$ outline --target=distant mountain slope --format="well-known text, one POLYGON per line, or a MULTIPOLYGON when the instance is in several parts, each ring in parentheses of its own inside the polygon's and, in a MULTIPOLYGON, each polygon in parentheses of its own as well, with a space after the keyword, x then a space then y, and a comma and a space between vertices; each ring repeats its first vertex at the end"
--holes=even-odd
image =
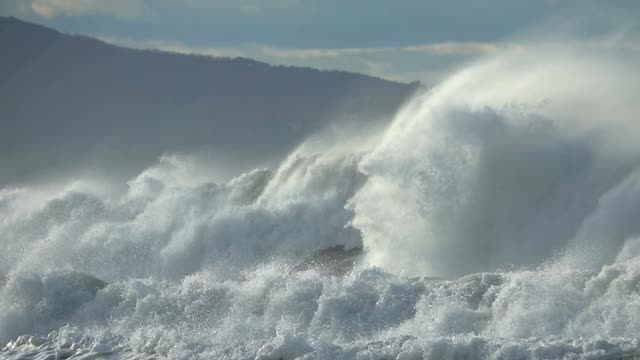
POLYGON ((0 186, 37 177, 45 173, 61 174, 81 167, 109 169, 112 174, 126 176, 150 163, 163 152, 208 149, 222 158, 230 158, 239 168, 251 166, 282 155, 306 136, 332 119, 348 118, 373 119, 391 114, 415 89, 415 85, 403 84, 351 73, 271 65, 243 58, 219 58, 129 49, 110 45, 88 37, 65 35, 54 30, 10 17, 0 19, 0 174, 0 186))

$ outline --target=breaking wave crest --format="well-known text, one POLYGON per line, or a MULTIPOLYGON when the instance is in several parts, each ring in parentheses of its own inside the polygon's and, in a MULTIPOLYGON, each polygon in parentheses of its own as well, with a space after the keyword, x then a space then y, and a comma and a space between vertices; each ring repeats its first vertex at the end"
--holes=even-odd
POLYGON ((304 143, 274 170, 257 169, 220 184, 193 180, 185 159, 168 155, 128 183, 127 193, 117 196, 80 182, 57 194, 21 188, 0 191, 0 272, 0 341, 7 344, 0 355, 7 358, 88 357, 115 354, 122 358, 405 358, 621 358, 640 355, 640 171, 638 79, 627 62, 588 50, 546 47, 514 50, 467 68, 407 104, 381 134, 343 139, 333 144, 304 143), (549 54, 542 62, 531 54, 549 54))
POLYGON ((640 132, 637 120, 639 110, 635 81, 628 77, 628 67, 623 62, 583 52, 562 54, 550 59, 531 61, 531 53, 558 53, 541 47, 525 52, 515 51, 465 70, 417 99, 400 113, 379 146, 366 155, 360 166, 369 179, 349 205, 356 213, 353 223, 362 230, 371 262, 394 270, 450 276, 524 265, 537 265, 571 245, 587 251, 590 258, 582 266, 597 268, 612 260, 622 244, 640 230, 637 182, 640 148, 636 139, 640 132))

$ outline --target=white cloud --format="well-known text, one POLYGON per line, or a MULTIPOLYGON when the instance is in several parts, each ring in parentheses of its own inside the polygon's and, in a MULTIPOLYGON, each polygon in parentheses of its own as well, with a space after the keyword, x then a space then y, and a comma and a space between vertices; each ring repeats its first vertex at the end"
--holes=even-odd
POLYGON ((446 42, 444 43, 423 44, 400 47, 385 47, 363 48, 328 48, 306 49, 286 49, 271 47, 264 47, 263 50, 267 54, 278 57, 311 58, 333 58, 348 55, 362 55, 379 53, 398 52, 408 52, 425 53, 444 56, 449 55, 487 55, 495 53, 502 47, 510 45, 490 42, 485 43, 477 42, 446 42))
POLYGON ((129 20, 156 15, 158 6, 176 9, 186 9, 199 12, 220 12, 236 16, 262 16, 278 14, 309 12, 313 7, 303 0, 1 0, 6 2, 5 6, 8 12, 22 16, 34 16, 42 18, 52 18, 60 16, 71 16, 100 15, 129 20))
POLYGON ((23 0, 16 3, 17 10, 24 15, 34 15, 45 18, 50 18, 58 16, 104 15, 127 19, 134 19, 146 16, 150 13, 150 8, 148 8, 142 0, 43 0, 23 0))
POLYGON ((424 45, 410 46, 402 48, 403 51, 411 51, 437 54, 441 55, 462 54, 477 54, 488 55, 496 53, 500 48, 510 46, 507 44, 500 44, 492 42, 443 42, 445 43, 428 44, 424 45))
POLYGON ((311 8, 302 0, 163 0, 169 3, 193 9, 209 11, 222 10, 242 15, 253 16, 257 16, 278 13, 283 13, 295 11, 305 11, 311 8))

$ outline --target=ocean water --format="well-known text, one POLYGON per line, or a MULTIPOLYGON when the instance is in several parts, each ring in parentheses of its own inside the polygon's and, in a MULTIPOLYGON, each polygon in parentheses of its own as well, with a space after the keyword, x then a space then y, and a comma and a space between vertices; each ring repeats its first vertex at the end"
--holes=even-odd
POLYGON ((640 80, 634 60, 593 49, 543 46, 508 51, 468 66, 406 104, 384 130, 339 132, 309 139, 273 169, 256 169, 219 184, 190 175, 193 167, 182 157, 166 155, 127 183, 125 192, 116 194, 82 179, 61 189, 7 188, 0 191, 0 316, 0 358, 13 359, 391 359, 629 359, 640 356, 640 80))

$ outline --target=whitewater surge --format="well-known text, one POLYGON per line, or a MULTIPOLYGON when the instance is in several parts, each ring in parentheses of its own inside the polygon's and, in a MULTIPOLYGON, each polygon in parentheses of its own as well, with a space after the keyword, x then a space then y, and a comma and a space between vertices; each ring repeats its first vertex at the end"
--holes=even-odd
POLYGON ((366 358, 449 359, 614 359, 640 357, 640 205, 639 80, 628 57, 602 53, 601 49, 544 46, 514 49, 471 66, 408 103, 380 134, 352 135, 338 141, 308 141, 291 154, 275 169, 257 169, 220 184, 191 176, 187 159, 167 155, 127 184, 127 192, 116 196, 81 181, 59 192, 13 188, 0 190, 0 338, 3 358, 160 358, 361 359, 366 358))

